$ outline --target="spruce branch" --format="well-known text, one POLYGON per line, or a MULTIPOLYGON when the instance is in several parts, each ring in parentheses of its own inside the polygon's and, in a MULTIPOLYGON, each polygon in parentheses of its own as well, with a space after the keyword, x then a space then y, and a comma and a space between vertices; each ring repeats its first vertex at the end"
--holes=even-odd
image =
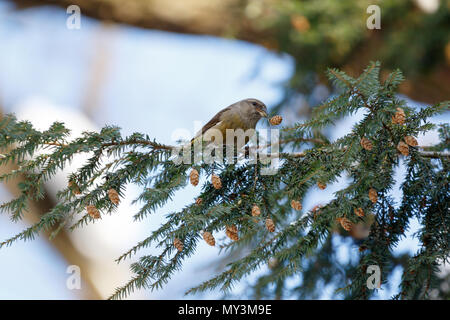
MULTIPOLYGON (((123 138, 118 127, 105 127, 99 132, 86 132, 80 137, 69 140, 69 131, 59 122, 44 131, 35 130, 30 123, 18 120, 12 115, 0 120, 0 164, 16 163, 18 170, 1 175, 0 180, 9 181, 21 173, 27 179, 19 185, 20 196, 1 205, 0 210, 9 213, 12 220, 18 221, 26 214, 28 201, 42 198, 43 184, 69 164, 75 155, 83 153, 89 157, 85 163, 68 177, 68 186, 58 193, 58 204, 37 223, 19 234, 0 243, 0 249, 17 241, 33 239, 39 232, 55 227, 52 237, 70 222, 71 230, 96 221, 96 216, 85 212, 87 208, 99 215, 115 213, 120 198, 129 184, 137 184, 142 190, 133 203, 141 206, 134 216, 135 223, 145 223, 145 218, 172 201, 176 192, 185 188, 189 181, 197 186, 199 176, 208 177, 198 198, 177 212, 168 213, 160 226, 116 259, 120 264, 150 247, 160 252, 156 255, 145 255, 130 265, 134 275, 129 282, 117 289, 110 298, 120 299, 139 289, 160 290, 181 267, 187 258, 197 253, 199 242, 205 241, 234 257, 220 274, 191 289, 187 293, 218 289, 227 292, 237 283, 275 259, 276 263, 268 275, 260 277, 254 290, 260 294, 276 284, 276 297, 282 297, 286 280, 306 274, 312 278, 302 282, 311 284, 313 280, 338 283, 340 288, 335 294, 347 298, 368 299, 374 294, 366 286, 368 266, 376 264, 382 271, 382 281, 385 286, 395 264, 401 264, 393 251, 398 242, 403 238, 412 218, 418 218, 423 227, 418 234, 424 247, 416 256, 403 261, 404 273, 399 298, 426 298, 435 284, 437 267, 449 257, 448 172, 449 126, 440 126, 440 142, 431 147, 419 147, 413 137, 434 128, 427 119, 448 109, 448 102, 415 110, 396 97, 396 90, 403 77, 397 69, 382 83, 379 79, 380 63, 371 63, 357 79, 337 70, 329 69, 329 77, 338 90, 334 97, 314 110, 312 119, 280 130, 280 153, 270 151, 269 158, 280 158, 279 166, 275 175, 261 175, 262 163, 251 163, 250 156, 236 163, 227 159, 222 163, 177 164, 170 159, 174 146, 161 144, 138 132, 123 138), (358 261, 337 267, 332 241, 337 234, 354 240, 356 227, 366 225, 370 230, 366 236, 358 238, 360 249, 358 261), (345 175, 350 183, 335 192, 332 200, 308 212, 302 211, 301 200, 314 188, 325 189, 345 175), (355 124, 349 133, 335 141, 330 141, 316 132, 363 108, 366 112, 362 120, 355 124), (403 156, 408 169, 402 185, 403 198, 399 205, 393 201, 394 172, 403 156), (213 235, 230 228, 234 231, 230 240, 215 239, 213 235), (314 263, 324 264, 324 271, 312 273, 314 263), (339 276, 332 279, 326 272, 338 272, 339 276), (194 180, 189 174, 194 171, 194 180), (115 197, 111 200, 111 189, 115 197)), ((314 289, 298 284, 298 297, 317 294, 314 289)), ((255 148, 266 149, 267 144, 255 148)))

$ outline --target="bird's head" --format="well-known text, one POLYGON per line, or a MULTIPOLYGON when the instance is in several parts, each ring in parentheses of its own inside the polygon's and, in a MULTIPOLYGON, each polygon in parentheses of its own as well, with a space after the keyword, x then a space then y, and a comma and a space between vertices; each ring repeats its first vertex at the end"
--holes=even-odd
POLYGON ((259 119, 262 117, 268 117, 267 108, 265 104, 259 100, 255 99, 251 98, 253 99, 248 99, 244 100, 250 107, 251 110, 254 116, 254 117, 259 119))

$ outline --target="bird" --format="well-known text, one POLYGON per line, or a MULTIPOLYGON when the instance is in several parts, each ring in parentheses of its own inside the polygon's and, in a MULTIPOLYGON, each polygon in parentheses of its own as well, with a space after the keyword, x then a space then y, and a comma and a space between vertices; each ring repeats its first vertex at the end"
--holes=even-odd
MULTIPOLYGON (((235 130, 242 129, 244 132, 250 129, 255 129, 256 125, 261 118, 267 118, 268 116, 266 105, 260 100, 252 98, 248 98, 234 103, 218 112, 210 121, 206 123, 198 133, 194 137, 191 141, 191 145, 198 139, 208 135, 210 130, 215 129, 222 134, 223 141, 226 141, 226 130, 229 129, 235 130)), ((210 141, 214 141, 214 136, 212 136, 210 141)), ((249 140, 246 136, 246 142, 249 140)))

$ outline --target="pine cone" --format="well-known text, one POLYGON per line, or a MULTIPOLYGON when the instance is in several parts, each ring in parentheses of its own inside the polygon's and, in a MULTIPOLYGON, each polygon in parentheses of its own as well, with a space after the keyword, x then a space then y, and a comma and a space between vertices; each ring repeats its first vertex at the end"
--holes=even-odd
POLYGON ((341 225, 344 230, 349 231, 353 228, 354 224, 351 221, 344 217, 340 218, 337 219, 337 220, 341 225))
POLYGON ((312 210, 314 221, 321 212, 320 208, 323 206, 319 205, 315 205, 311 210, 311 212, 312 210))
POLYGON ((269 120, 269 121, 271 125, 277 125, 281 124, 282 120, 282 117, 278 115, 274 116, 269 120))
POLYGON ((364 216, 364 212, 362 208, 358 207, 360 208, 354 208, 354 212, 357 216, 362 217, 364 216))
POLYGON ((238 233, 238 231, 237 226, 233 224, 233 225, 226 226, 226 229, 233 233, 238 233))
POLYGON ((317 187, 318 185, 319 189, 324 190, 326 188, 326 184, 321 182, 317 182, 317 187))
POLYGON ((266 229, 270 232, 274 232, 275 230, 275 225, 272 219, 268 218, 267 218, 265 223, 266 227, 266 229))
POLYGON ((252 216, 259 216, 261 213, 260 208, 256 205, 255 204, 252 208, 252 216))
POLYGON ((362 139, 361 137, 360 143, 363 148, 364 149, 369 151, 372 150, 373 146, 371 141, 368 139, 364 137, 362 139))
POLYGON ((404 139, 406 143, 410 146, 414 146, 412 147, 418 146, 418 142, 417 141, 414 137, 410 136, 405 136, 404 139))
POLYGON ((226 234, 230 239, 234 241, 238 241, 239 239, 238 233, 238 229, 237 229, 236 225, 226 226, 226 234))
POLYGON ((180 239, 176 238, 175 237, 173 244, 176 249, 180 252, 183 250, 184 246, 183 242, 180 239))
POLYGON ((392 122, 395 124, 404 124, 405 122, 405 114, 403 109, 399 108, 397 108, 397 112, 392 117, 392 122))
POLYGON ((239 237, 237 233, 232 233, 231 231, 227 230, 226 229, 226 233, 227 237, 228 237, 232 240, 234 241, 238 241, 239 239, 239 237))
POLYGON ((291 24, 296 30, 300 32, 304 32, 310 29, 310 24, 307 18, 303 16, 299 15, 294 15, 292 16, 291 17, 291 24))
POLYGON ((269 257, 268 263, 268 267, 273 270, 274 269, 279 265, 278 259, 276 258, 271 257, 270 259, 269 257))
POLYGON ((400 141, 397 146, 397 149, 402 155, 407 156, 409 155, 409 148, 407 144, 405 142, 401 141, 400 141))
POLYGON ((205 241, 205 242, 211 246, 215 246, 215 239, 211 233, 206 231, 203 233, 203 237, 205 241))
POLYGON ((201 205, 203 201, 202 198, 197 198, 195 202, 196 204, 197 205, 201 205))
POLYGON ((68 184, 69 189, 71 190, 73 194, 77 195, 81 194, 81 192, 78 185, 73 181, 71 179, 68 184))
POLYGON ((291 207, 295 210, 299 211, 302 210, 302 205, 299 201, 295 200, 292 200, 291 203, 291 207))
POLYGON ((371 203, 376 203, 378 199, 377 191, 373 188, 370 188, 369 193, 369 199, 373 202, 371 203))
POLYGON ((221 180, 219 176, 213 174, 211 178, 211 182, 212 182, 214 188, 217 189, 221 189, 222 187, 222 185, 221 180))
POLYGON ((97 208, 93 205, 88 205, 86 208, 87 211, 90 216, 95 219, 99 219, 100 217, 100 213, 97 208))
POLYGON ((190 173, 190 182, 193 186, 197 186, 199 181, 199 174, 197 170, 196 169, 192 169, 192 171, 190 173))
POLYGON ((111 202, 115 204, 116 205, 118 205, 120 201, 120 199, 119 195, 116 190, 112 189, 109 189, 108 192, 108 196, 111 202))

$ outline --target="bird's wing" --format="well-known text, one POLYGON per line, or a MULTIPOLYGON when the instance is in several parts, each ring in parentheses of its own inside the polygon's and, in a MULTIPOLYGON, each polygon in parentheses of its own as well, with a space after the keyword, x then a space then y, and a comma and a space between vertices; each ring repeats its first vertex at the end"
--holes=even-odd
POLYGON ((233 106, 234 105, 230 105, 217 113, 211 120, 202 127, 201 131, 197 133, 195 137, 190 141, 192 141, 199 136, 204 134, 207 130, 217 125, 222 121, 222 117, 226 112, 230 111, 233 106))

